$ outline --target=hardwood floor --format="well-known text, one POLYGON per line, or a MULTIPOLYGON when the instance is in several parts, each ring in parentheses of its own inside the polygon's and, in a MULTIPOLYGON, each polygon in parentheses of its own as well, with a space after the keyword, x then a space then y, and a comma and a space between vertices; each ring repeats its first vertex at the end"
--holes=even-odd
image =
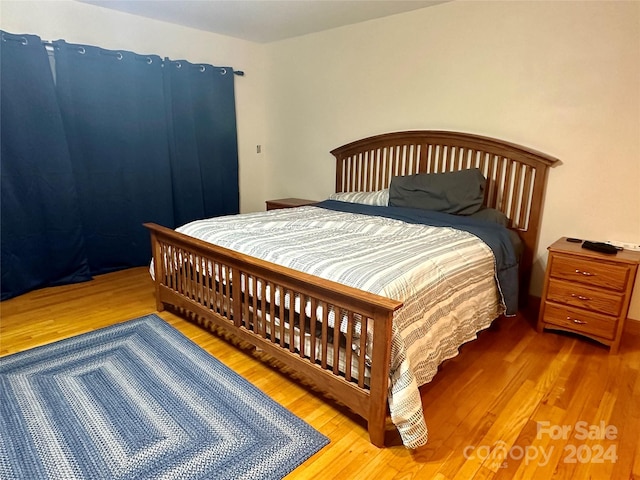
MULTIPOLYGON (((331 443, 289 475, 289 479, 514 479, 640 479, 640 328, 637 322, 629 322, 618 355, 609 355, 607 349, 590 341, 556 333, 536 334, 533 314, 498 319, 479 339, 464 346, 460 355, 444 363, 434 381, 421 389, 430 439, 426 446, 414 451, 404 449, 390 424, 386 449, 379 449, 370 445, 364 422, 341 406, 313 392, 252 353, 244 351, 169 312, 161 312, 160 316, 253 384, 331 439, 331 443)), ((40 290, 0 303, 0 355, 6 355, 154 312, 153 288, 146 268, 137 268, 97 277, 91 282, 40 290)))

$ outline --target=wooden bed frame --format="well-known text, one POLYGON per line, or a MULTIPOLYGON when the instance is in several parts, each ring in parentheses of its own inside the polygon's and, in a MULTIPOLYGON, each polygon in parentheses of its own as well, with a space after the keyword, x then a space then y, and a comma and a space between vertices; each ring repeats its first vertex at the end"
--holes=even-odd
MULTIPOLYGON (((371 443, 383 448, 386 428, 391 329, 394 311, 402 306, 399 302, 267 262, 195 239, 154 224, 144 224, 150 231, 154 264, 156 301, 159 312, 169 306, 213 331, 224 332, 265 352, 325 394, 339 401, 367 420, 371 443), (362 352, 366 342, 373 342, 368 377, 363 356, 358 357, 349 349, 340 349, 341 341, 349 345, 355 337, 356 324, 361 324, 361 332, 373 332, 358 339, 362 352), (327 313, 333 309, 346 322, 346 333, 335 335, 327 313), (304 315, 274 299, 299 298, 302 305, 310 304, 310 315, 304 315), (308 343, 296 342, 289 324, 308 334, 308 343)), ((336 192, 373 191, 388 187, 392 176, 479 168, 487 178, 486 205, 504 212, 510 218, 510 228, 518 232, 525 246, 520 266, 522 294, 527 295, 532 263, 535 255, 548 171, 558 160, 542 153, 507 142, 471 134, 441 131, 409 131, 383 134, 350 143, 330 151, 336 158, 336 192)))

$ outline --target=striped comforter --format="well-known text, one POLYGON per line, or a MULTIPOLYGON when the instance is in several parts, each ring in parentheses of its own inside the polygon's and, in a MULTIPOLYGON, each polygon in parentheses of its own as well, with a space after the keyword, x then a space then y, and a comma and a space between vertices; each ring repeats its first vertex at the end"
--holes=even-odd
POLYGON ((418 387, 430 381, 443 361, 456 355, 460 346, 476 337, 477 332, 489 326, 492 320, 505 311, 497 285, 494 255, 486 244, 470 233, 452 228, 413 224, 389 218, 337 211, 311 206, 303 207, 220 217, 192 222, 176 230, 182 233, 271 262, 403 302, 403 306, 394 315, 391 356, 389 403, 392 420, 398 429, 406 447, 415 448, 427 442, 427 432, 418 387))

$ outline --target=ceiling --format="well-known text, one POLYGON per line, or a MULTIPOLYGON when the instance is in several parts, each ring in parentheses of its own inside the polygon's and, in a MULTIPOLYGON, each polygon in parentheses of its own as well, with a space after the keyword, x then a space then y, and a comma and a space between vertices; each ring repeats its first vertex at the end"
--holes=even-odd
POLYGON ((266 43, 325 30, 418 9, 442 3, 450 0, 77 0, 82 2, 145 17, 260 43, 266 43))

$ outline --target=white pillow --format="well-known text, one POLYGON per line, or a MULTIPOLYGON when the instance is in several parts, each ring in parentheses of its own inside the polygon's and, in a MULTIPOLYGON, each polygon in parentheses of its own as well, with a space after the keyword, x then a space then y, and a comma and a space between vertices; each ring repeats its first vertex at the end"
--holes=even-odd
POLYGON ((334 193, 329 196, 329 200, 335 200, 345 202, 354 203, 377 206, 388 206, 389 198, 389 190, 387 189, 371 192, 348 192, 334 193))

